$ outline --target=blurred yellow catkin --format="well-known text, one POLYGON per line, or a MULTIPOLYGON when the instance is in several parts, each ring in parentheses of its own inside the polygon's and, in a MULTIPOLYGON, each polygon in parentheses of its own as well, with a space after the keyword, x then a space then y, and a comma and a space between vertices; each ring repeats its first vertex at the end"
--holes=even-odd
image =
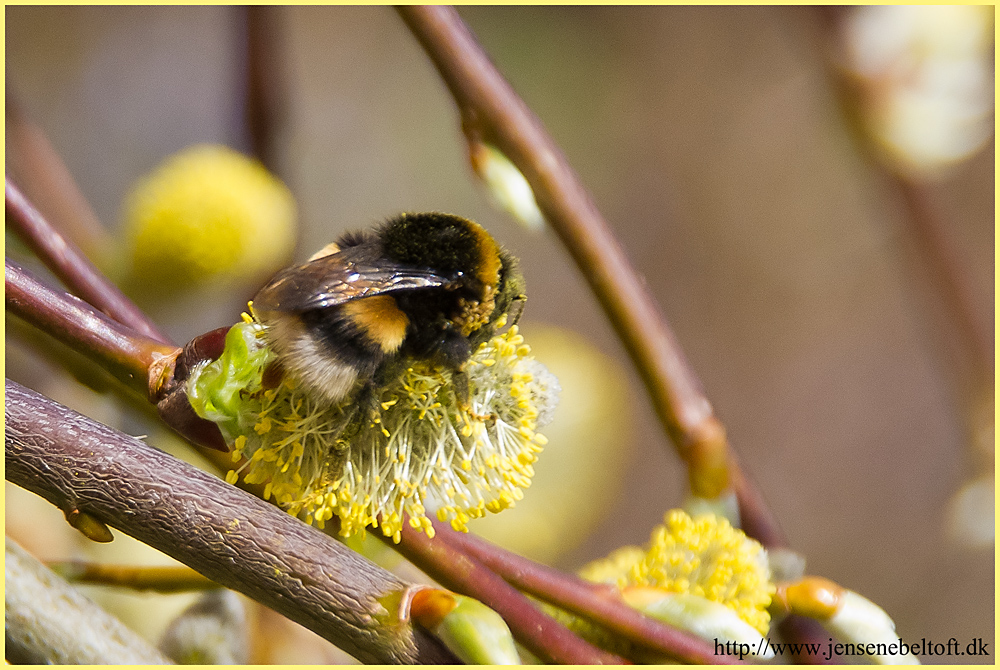
POLYGON ((272 272, 286 263, 292 251, 295 239, 296 206, 289 189, 258 162, 224 146, 214 145, 195 145, 169 157, 151 173, 138 181, 127 195, 124 205, 125 256, 123 260, 126 285, 155 287, 158 292, 190 288, 215 282, 228 282, 254 278, 272 272))

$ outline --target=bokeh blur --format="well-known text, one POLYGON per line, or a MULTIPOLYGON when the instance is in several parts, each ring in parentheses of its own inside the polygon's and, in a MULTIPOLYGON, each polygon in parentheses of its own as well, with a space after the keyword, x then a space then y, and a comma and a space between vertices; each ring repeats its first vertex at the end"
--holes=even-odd
MULTIPOLYGON (((994 562, 992 538, 977 548, 954 541, 946 525, 949 500, 975 472, 969 392, 947 349, 951 326, 920 269, 899 194, 859 149, 839 104, 829 61, 835 20, 808 7, 464 7, 460 11, 492 58, 564 150, 666 315, 738 453, 809 569, 878 602, 893 618, 905 641, 994 640, 994 562)), ((623 544, 644 544, 651 530, 685 495, 686 472, 659 426, 629 359, 576 266, 551 230, 531 231, 493 207, 470 167, 456 109, 435 71, 396 13, 385 7, 284 7, 271 14, 285 118, 274 139, 274 170, 296 197, 300 232, 294 259, 301 261, 345 230, 367 227, 401 211, 442 210, 478 220, 520 259, 529 289, 522 330, 541 361, 562 355, 565 419, 556 418, 552 471, 543 452, 537 467, 539 506, 525 520, 518 549, 570 570, 623 544)), ((198 142, 250 150, 243 122, 246 13, 231 7, 18 7, 6 7, 6 88, 48 136, 104 224, 117 235, 128 189, 168 156, 198 142)), ((975 319, 994 338, 994 148, 989 143, 926 184, 968 286, 975 319)), ((61 370, 59 357, 41 355, 32 332, 7 318, 6 376, 188 459, 197 457, 130 403, 90 392, 61 370)), ((103 547, 88 546, 46 502, 7 485, 6 532, 42 559, 86 556, 106 562, 168 562, 163 556, 126 554, 127 537, 103 547)), ((257 287, 248 285, 141 302, 177 343, 236 320, 257 287)), ((276 636, 257 650, 256 662, 303 663, 347 661, 323 645, 276 636)), ((166 599, 145 594, 114 608, 127 623, 154 640, 190 599, 179 595, 172 610, 154 621, 152 604, 166 599)), ((7 253, 38 269, 8 232, 7 253)), ((19 166, 7 149, 7 171, 17 180, 19 166)), ((107 598, 106 589, 87 589, 96 598, 107 598)))

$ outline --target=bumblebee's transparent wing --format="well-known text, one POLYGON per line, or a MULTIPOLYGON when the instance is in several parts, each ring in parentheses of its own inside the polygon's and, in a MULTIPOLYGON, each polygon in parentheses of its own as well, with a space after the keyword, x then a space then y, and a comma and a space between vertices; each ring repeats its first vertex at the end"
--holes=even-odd
POLYGON ((333 306, 357 299, 394 291, 416 289, 446 285, 451 281, 430 271, 381 261, 363 246, 349 248, 285 270, 276 275, 253 299, 255 310, 296 312, 333 306))

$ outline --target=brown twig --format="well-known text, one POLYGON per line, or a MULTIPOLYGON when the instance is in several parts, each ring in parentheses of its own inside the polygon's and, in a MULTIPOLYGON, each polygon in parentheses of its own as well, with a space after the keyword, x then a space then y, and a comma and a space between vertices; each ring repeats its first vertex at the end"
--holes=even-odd
POLYGON ((8 380, 6 384, 5 466, 7 479, 61 506, 72 505, 184 563, 221 585, 237 590, 323 636, 363 662, 392 663, 455 663, 455 658, 430 635, 400 619, 397 604, 407 585, 332 539, 265 502, 121 432, 113 430, 8 380))
POLYGON ((515 638, 528 649, 544 661, 551 663, 588 664, 627 663, 625 659, 600 649, 578 637, 563 625, 538 610, 527 598, 478 561, 448 544, 434 540, 404 523, 401 533, 402 541, 393 547, 447 588, 477 599, 496 611, 506 622, 515 638))
POLYGON ((120 587, 142 591, 153 591, 161 593, 173 593, 217 588, 220 586, 187 566, 151 566, 113 565, 73 560, 69 561, 48 562, 47 566, 54 572, 70 582, 95 584, 120 587))
POLYGON ((5 181, 5 207, 8 220, 19 236, 26 242, 49 269, 68 287, 86 301, 114 319, 151 339, 164 343, 169 342, 143 312, 98 270, 73 243, 62 236, 42 215, 11 181, 8 177, 5 181))
MULTIPOLYGON (((623 341, 643 379, 659 417, 689 468, 689 478, 693 494, 711 498, 729 487, 730 454, 724 428, 716 418, 698 380, 686 360, 674 336, 645 285, 633 268, 586 190, 540 122, 497 71, 453 8, 408 6, 396 8, 437 68, 459 107, 464 131, 472 142, 485 141, 495 145, 509 157, 528 180, 543 214, 573 255, 623 341)), ((779 528, 768 528, 767 537, 782 538, 779 528)), ((772 523, 770 517, 756 520, 758 527, 772 523)))
POLYGON ((777 548, 786 546, 787 542, 783 532, 772 510, 768 507, 760 490, 749 478, 745 470, 739 467, 732 467, 731 472, 731 487, 738 500, 741 525, 741 529, 751 537, 755 538, 766 547, 777 548))
POLYGON ((713 645, 691 634, 645 616, 620 600, 618 589, 607 585, 594 584, 532 561, 494 545, 472 534, 456 532, 439 523, 435 523, 435 542, 443 542, 477 560, 519 589, 576 614, 583 616, 612 630, 640 645, 689 663, 702 664, 739 664, 739 659, 723 654, 716 654, 713 645))
POLYGON ((272 6, 251 5, 241 9, 245 14, 245 59, 246 89, 244 113, 252 152, 270 172, 276 172, 277 147, 275 140, 278 131, 285 117, 285 102, 287 98, 283 86, 281 53, 278 42, 281 8, 272 6))
POLYGON ((971 364, 972 375, 979 384, 986 382, 992 385, 995 371, 994 338, 991 330, 981 317, 971 290, 971 280, 958 259, 929 187, 897 174, 886 173, 886 178, 904 205, 908 230, 934 288, 948 310, 954 333, 953 338, 971 364))
POLYGON ((186 399, 182 385, 174 382, 174 367, 182 349, 154 341, 109 318, 75 296, 51 288, 7 258, 5 277, 5 297, 7 310, 100 365, 120 382, 137 391, 157 406, 159 414, 169 426, 193 443, 224 452, 228 449, 216 425, 197 416, 186 399))
POLYGON ((29 118, 23 106, 8 86, 6 93, 6 147, 9 158, 7 168, 23 186, 27 196, 41 203, 41 211, 54 222, 91 258, 96 258, 109 247, 110 237, 64 163, 51 144, 43 130, 29 118))
POLYGON ((144 336, 100 313, 79 298, 56 290, 43 283, 11 260, 5 259, 5 298, 7 310, 101 364, 122 382, 151 399, 156 398, 170 372, 169 365, 180 352, 179 348, 161 343, 144 336))

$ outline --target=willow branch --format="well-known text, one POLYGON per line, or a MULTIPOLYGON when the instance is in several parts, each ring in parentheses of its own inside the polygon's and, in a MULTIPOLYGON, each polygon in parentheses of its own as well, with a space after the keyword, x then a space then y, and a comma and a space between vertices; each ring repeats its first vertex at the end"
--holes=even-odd
MULTIPOLYGON (((669 326, 588 193, 552 139, 535 116, 495 68, 453 8, 439 6, 427 7, 407 6, 396 9, 430 57, 458 105, 465 133, 471 142, 486 141, 498 147, 524 174, 542 211, 576 261, 633 359, 662 423, 688 465, 691 488, 695 494, 713 498, 729 485, 729 469, 733 466, 723 424, 716 418, 700 383, 683 354, 669 326)), ((783 538, 779 528, 769 528, 766 535, 771 538, 783 538)), ((758 526, 772 524, 771 517, 756 520, 758 526)))
POLYGON ((242 593, 310 629, 362 661, 379 663, 456 662, 433 637, 399 618, 398 603, 407 585, 332 539, 265 502, 121 432, 113 430, 8 380, 6 384, 5 466, 8 480, 41 496, 61 508, 76 508, 188 565, 216 583, 242 593))
POLYGON ((156 405, 158 413, 168 426, 195 444, 224 452, 229 450, 217 426, 213 423, 197 416, 187 400, 182 384, 176 383, 174 372, 179 357, 183 361, 182 349, 154 341, 96 311, 88 304, 76 297, 49 287, 10 259, 6 259, 5 286, 6 310, 98 364, 115 378, 156 405))
POLYGON ((5 305, 7 310, 99 363, 126 385, 149 397, 154 397, 168 362, 173 360, 180 351, 177 347, 166 345, 142 335, 102 314, 79 298, 49 287, 10 259, 5 259, 5 305))
POLYGON ((95 258, 109 247, 111 239, 63 161, 57 153, 41 127, 31 120, 23 106, 8 86, 6 93, 6 148, 9 159, 6 167, 20 182, 29 198, 41 203, 41 211, 71 237, 91 258, 95 258))
POLYGON ((120 587, 142 591, 153 591, 161 593, 171 593, 219 588, 217 584, 187 566, 153 566, 113 565, 73 560, 69 561, 49 562, 48 566, 52 571, 71 582, 95 584, 120 587))
POLYGON ((717 655, 713 645, 691 634, 645 616, 620 600, 618 590, 608 585, 595 584, 534 562, 488 542, 472 534, 460 533, 435 522, 435 542, 441 541, 477 560, 517 588, 557 606, 601 624, 637 644, 689 663, 699 664, 740 663, 738 659, 722 654, 717 655))
POLYGON ((127 664, 132 665, 171 664, 169 660, 116 618, 89 600, 10 539, 6 537, 5 556, 5 621, 6 635, 5 658, 17 664, 127 664))
POLYGON ((151 339, 164 343, 168 340, 138 307, 133 303, 88 260, 76 245, 62 236, 42 215, 8 177, 5 181, 5 206, 7 219, 15 231, 55 275, 68 287, 82 298, 116 320, 151 339))
POLYGON ((287 97, 283 86, 282 55, 279 42, 280 14, 283 9, 273 6, 252 5, 238 9, 244 13, 245 27, 245 104, 244 115, 252 152, 270 172, 276 172, 277 146, 275 141, 278 131, 286 116, 285 101, 287 97))
POLYGON ((927 268, 933 284, 950 311, 951 321, 955 328, 956 338, 967 353, 974 361, 973 365, 980 380, 992 383, 995 366, 993 333, 979 316, 970 286, 971 282, 956 254, 945 231, 946 227, 927 187, 895 174, 886 172, 886 177, 902 200, 907 213, 906 219, 911 236, 927 268))
POLYGON ((447 588, 476 598, 497 612, 509 626, 516 640, 545 662, 563 664, 623 664, 626 660, 592 645, 576 635, 560 623, 539 611, 531 601, 478 561, 446 543, 437 541, 404 523, 401 533, 402 541, 393 547, 447 588))
MULTIPOLYGON (((787 541, 775 514, 768 506, 761 491, 749 477, 746 471, 740 467, 733 467, 730 472, 731 476, 730 484, 739 502, 740 518, 740 527, 747 535, 756 539, 765 547, 776 548, 787 547, 787 541)), ((738 462, 739 457, 733 453, 733 460, 738 462)))

